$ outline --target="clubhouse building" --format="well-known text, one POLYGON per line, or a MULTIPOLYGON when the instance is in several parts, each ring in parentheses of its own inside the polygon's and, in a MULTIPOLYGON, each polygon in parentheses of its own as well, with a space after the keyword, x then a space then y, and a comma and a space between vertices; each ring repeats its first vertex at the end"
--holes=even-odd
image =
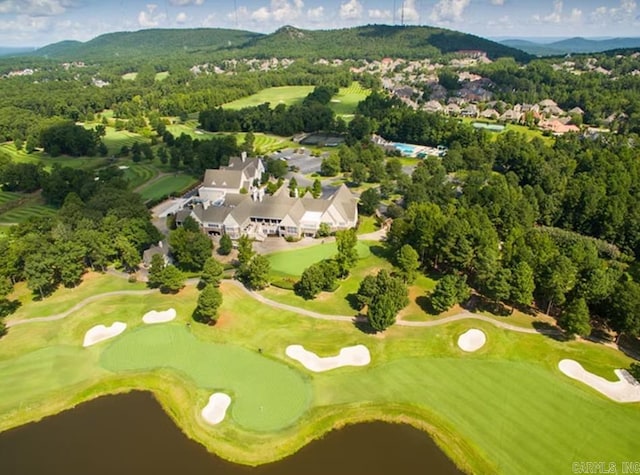
POLYGON ((268 195, 258 185, 265 169, 260 158, 248 158, 244 155, 232 158, 228 166, 206 171, 203 184, 198 191, 198 196, 189 207, 176 212, 176 224, 181 225, 186 217, 190 216, 197 221, 204 232, 217 235, 226 234, 235 240, 244 234, 260 241, 268 236, 299 237, 316 235, 322 223, 326 223, 331 232, 356 227, 358 218, 357 200, 344 184, 327 198, 314 198, 308 193, 301 197, 290 197, 288 189, 283 185, 274 195, 268 195))

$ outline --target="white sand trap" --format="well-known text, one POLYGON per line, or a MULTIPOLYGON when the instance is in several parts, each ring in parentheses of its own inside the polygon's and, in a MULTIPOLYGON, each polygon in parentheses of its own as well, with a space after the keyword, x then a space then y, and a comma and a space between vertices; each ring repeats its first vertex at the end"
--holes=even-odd
POLYGON ((126 323, 120 322, 114 322, 111 326, 99 325, 93 327, 86 332, 84 338, 83 347, 87 347, 97 343, 114 337, 124 332, 127 326, 126 323))
POLYGON ((612 382, 585 370, 580 363, 570 359, 565 359, 559 362, 558 366, 561 372, 573 379, 580 381, 600 392, 609 398, 617 402, 640 402, 640 384, 626 370, 616 369, 614 372, 620 381, 612 382))
POLYGON ((371 360, 369 350, 363 345, 358 345, 350 347, 342 348, 337 356, 329 357, 318 357, 315 353, 305 350, 303 346, 299 345, 291 345, 287 347, 285 352, 287 356, 298 361, 309 370, 316 372, 322 372, 346 366, 364 366, 369 364, 371 360))
POLYGON ((337 99, 332 99, 331 102, 334 103, 341 103, 341 100, 337 99))
POLYGON ((231 402, 231 398, 227 394, 218 392, 211 395, 207 405, 202 409, 201 414, 204 420, 211 425, 219 424, 225 418, 226 412, 231 402))
POLYGON ((163 323, 171 321, 176 318, 176 313, 175 309, 171 308, 165 311, 152 311, 148 312, 144 315, 142 319, 145 324, 150 324, 163 323))
POLYGON ((484 346, 486 342, 486 338, 485 334, 481 330, 475 329, 471 329, 459 336, 457 343, 460 349, 466 352, 474 352, 478 350, 484 346))

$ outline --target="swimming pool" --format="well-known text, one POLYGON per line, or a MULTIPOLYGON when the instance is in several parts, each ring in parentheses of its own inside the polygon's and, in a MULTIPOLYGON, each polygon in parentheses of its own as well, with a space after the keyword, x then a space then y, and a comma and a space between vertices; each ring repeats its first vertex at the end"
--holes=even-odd
POLYGON ((398 150, 405 156, 414 156, 417 152, 419 148, 422 148, 419 146, 402 143, 393 143, 393 146, 398 150))

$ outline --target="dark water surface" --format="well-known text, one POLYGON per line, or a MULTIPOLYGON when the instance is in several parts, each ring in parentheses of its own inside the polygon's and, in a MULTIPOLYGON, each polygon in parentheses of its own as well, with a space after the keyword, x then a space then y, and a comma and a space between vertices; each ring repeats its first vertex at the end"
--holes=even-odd
POLYGON ((165 475, 236 475, 322 475, 347 474, 352 475, 461 474, 427 435, 409 426, 383 423, 369 423, 352 426, 330 433, 324 439, 313 442, 292 456, 279 462, 254 468, 229 463, 207 452, 203 447, 184 436, 149 393, 137 393, 103 397, 37 423, 27 425, 0 434, 0 474, 5 475, 165 475))

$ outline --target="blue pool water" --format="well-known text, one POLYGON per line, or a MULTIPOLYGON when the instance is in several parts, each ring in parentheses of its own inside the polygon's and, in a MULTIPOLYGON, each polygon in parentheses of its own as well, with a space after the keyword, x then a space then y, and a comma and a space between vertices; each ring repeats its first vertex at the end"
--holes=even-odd
POLYGON ((403 155, 410 156, 415 154, 418 147, 414 145, 401 143, 393 143, 393 146, 403 154, 403 155))

